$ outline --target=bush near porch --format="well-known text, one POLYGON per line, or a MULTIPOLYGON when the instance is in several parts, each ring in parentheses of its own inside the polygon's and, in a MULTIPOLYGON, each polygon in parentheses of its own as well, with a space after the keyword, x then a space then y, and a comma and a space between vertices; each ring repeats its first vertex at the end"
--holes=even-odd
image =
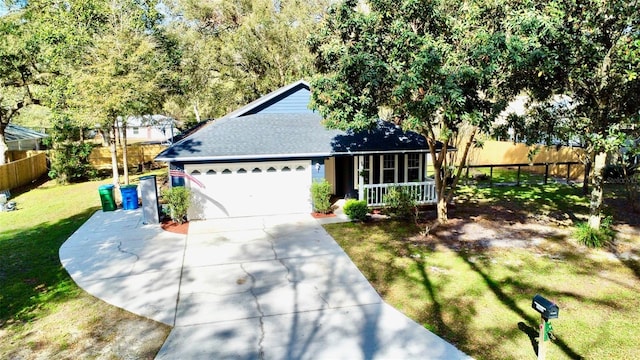
POLYGON ((332 212, 332 205, 330 200, 331 196, 331 185, 327 181, 323 179, 322 181, 315 181, 313 182, 310 190, 312 199, 313 209, 314 212, 322 214, 328 214, 332 212))
POLYGON ((534 359, 540 315, 530 307, 533 295, 540 294, 557 302, 560 307, 559 319, 552 320, 557 340, 549 345, 547 359, 625 359, 640 358, 640 348, 637 343, 640 333, 637 323, 640 313, 640 226, 630 212, 626 212, 619 196, 613 196, 608 209, 618 221, 619 240, 608 249, 594 250, 578 244, 571 236, 573 225, 588 212, 588 201, 579 195, 579 189, 558 185, 509 188, 463 188, 459 196, 465 200, 452 209, 450 223, 432 236, 419 235, 422 228, 412 223, 398 221, 336 224, 325 226, 387 302, 475 358, 482 359, 534 359))

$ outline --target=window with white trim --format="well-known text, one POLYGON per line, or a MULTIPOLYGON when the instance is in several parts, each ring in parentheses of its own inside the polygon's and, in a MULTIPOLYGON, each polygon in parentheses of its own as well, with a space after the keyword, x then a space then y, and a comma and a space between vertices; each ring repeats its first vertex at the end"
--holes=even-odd
POLYGON ((370 173, 371 165, 370 156, 366 155, 364 156, 363 157, 363 167, 362 171, 363 171, 364 184, 369 184, 371 183, 370 178, 370 173))
POLYGON ((417 153, 408 153, 407 156, 407 177, 406 182, 412 182, 421 181, 420 173, 421 163, 420 158, 421 154, 417 153))
POLYGON ((385 154, 382 158, 382 183, 392 183, 396 182, 396 159, 395 155, 389 154, 385 154))

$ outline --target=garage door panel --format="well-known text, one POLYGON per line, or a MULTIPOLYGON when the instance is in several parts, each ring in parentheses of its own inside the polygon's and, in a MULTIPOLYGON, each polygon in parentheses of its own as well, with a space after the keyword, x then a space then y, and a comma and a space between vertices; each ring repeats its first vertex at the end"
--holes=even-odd
POLYGON ((191 182, 187 182, 193 193, 192 206, 189 213, 190 218, 215 218, 226 217, 310 212, 311 161, 288 161, 284 162, 246 163, 199 165, 185 165, 185 171, 204 184, 204 189, 191 182), (201 174, 194 173, 195 170, 201 174))

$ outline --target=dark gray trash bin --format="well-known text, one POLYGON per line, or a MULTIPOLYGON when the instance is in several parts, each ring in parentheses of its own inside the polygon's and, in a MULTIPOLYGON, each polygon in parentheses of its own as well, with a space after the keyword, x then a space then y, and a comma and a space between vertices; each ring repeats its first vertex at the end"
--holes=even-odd
POLYGON ((157 188, 156 179, 155 175, 140 177, 140 193, 142 202, 143 220, 145 224, 156 224, 160 222, 159 215, 159 206, 157 188))

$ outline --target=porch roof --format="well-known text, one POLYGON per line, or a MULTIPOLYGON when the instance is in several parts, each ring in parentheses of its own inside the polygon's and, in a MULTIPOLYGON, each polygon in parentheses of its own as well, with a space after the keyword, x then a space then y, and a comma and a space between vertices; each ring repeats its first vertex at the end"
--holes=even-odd
POLYGON ((285 114, 260 113, 234 118, 226 117, 208 124, 198 131, 176 143, 158 155, 155 160, 177 162, 210 161, 226 161, 260 159, 324 157, 335 155, 392 152, 427 152, 428 148, 425 138, 415 132, 403 131, 400 127, 388 122, 380 121, 375 129, 357 132, 328 129, 323 126, 321 117, 314 113, 301 113, 285 114))
POLYGON ((5 132, 5 140, 7 143, 12 142, 17 142, 23 140, 27 140, 42 139, 50 136, 49 135, 42 133, 20 126, 11 123, 6 126, 5 132))

